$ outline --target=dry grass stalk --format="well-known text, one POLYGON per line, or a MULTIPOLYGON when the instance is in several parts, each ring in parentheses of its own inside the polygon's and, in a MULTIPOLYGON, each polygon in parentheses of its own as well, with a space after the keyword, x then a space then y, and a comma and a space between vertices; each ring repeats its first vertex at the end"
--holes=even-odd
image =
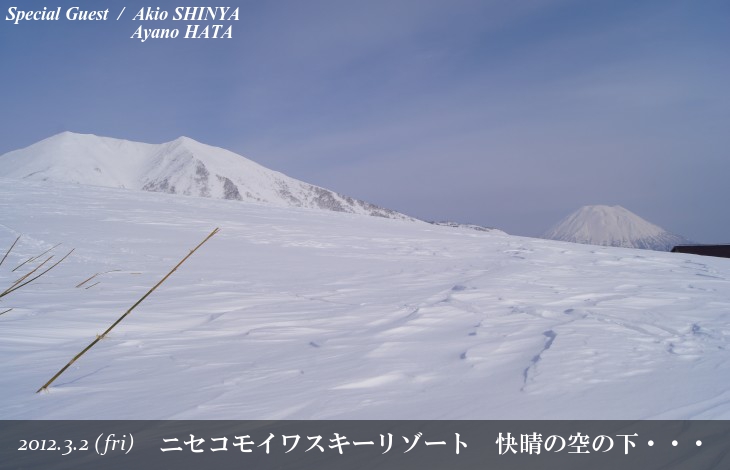
POLYGON ((35 256, 31 257, 27 260, 14 268, 11 272, 14 272, 23 266, 28 263, 30 263, 40 258, 54 249, 61 245, 61 243, 59 243, 41 253, 35 256))
POLYGON ((61 259, 39 274, 20 284, 14 285, 4 291, 0 294, 0 298, 1 298, 33 282, 41 277, 50 271, 57 266, 73 253, 74 248, 61 259))
POLYGON ((85 288, 85 290, 87 290, 101 283, 99 282, 101 281, 97 282, 93 284, 92 284, 85 288))
POLYGON ((79 288, 89 281, 93 279, 101 273, 97 273, 93 275, 75 286, 75 288, 79 288))
POLYGON ((19 235, 7 251, 0 262, 0 266, 1 266, 8 256, 21 237, 20 235, 19 235))
POLYGON ((9 308, 11 309, 8 309, 4 311, 0 312, 0 315, 2 315, 9 312, 13 310, 13 308, 9 308))
POLYGON ((74 287, 79 288, 82 286, 86 283, 98 276, 100 275, 121 271, 119 270, 109 270, 111 271, 101 272, 96 273, 74 287))
POLYGON ((61 243, 59 243, 44 252, 34 257, 29 258, 29 259, 22 263, 10 272, 14 272, 26 264, 40 258, 57 247, 61 245, 61 243))
POLYGON ((193 249, 170 271, 154 286, 150 289, 133 305, 122 315, 103 333, 97 336, 94 340, 72 359, 47 382, 35 392, 38 393, 46 389, 64 372, 77 360, 103 338, 129 314, 139 305, 166 280, 196 251, 213 236, 221 230, 216 228, 201 242, 193 249))
POLYGON ((13 287, 25 280, 42 267, 49 261, 54 257, 52 256, 48 258, 35 268, 31 271, 21 277, 12 284, 11 287, 13 287))

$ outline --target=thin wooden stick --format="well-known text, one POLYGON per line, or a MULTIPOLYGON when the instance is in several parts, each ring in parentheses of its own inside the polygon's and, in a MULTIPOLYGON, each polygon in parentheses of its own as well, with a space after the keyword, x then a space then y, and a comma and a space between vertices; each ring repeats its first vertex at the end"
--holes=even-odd
POLYGON ((21 288, 33 282, 57 266, 73 253, 74 249, 73 249, 57 262, 52 265, 44 271, 32 278, 16 286, 10 288, 1 293, 0 294, 0 298, 4 297, 12 292, 21 288))
POLYGON ((130 313, 150 295, 155 290, 177 270, 188 258, 213 236, 221 230, 216 228, 199 244, 193 249, 168 273, 153 287, 145 294, 110 326, 105 332, 98 336, 85 348, 72 359, 47 382, 35 392, 38 393, 46 389, 65 371, 77 360, 103 338, 130 313))
POLYGON ((20 235, 19 235, 7 251, 0 262, 0 266, 1 266, 14 247, 21 237, 20 235))

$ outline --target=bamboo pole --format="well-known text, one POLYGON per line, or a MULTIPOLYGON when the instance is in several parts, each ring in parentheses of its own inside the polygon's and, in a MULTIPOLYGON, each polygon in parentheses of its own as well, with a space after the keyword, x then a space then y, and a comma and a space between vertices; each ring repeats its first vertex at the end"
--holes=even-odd
POLYGON ((20 235, 19 235, 7 251, 0 262, 0 266, 1 266, 14 247, 21 237, 20 235))
POLYGON ((169 272, 154 286, 150 289, 133 305, 122 315, 103 333, 99 335, 85 348, 72 359, 47 382, 35 392, 38 393, 46 389, 64 372, 77 360, 103 338, 129 314, 178 269, 188 258, 213 236, 221 230, 216 228, 199 244, 193 249, 169 272))

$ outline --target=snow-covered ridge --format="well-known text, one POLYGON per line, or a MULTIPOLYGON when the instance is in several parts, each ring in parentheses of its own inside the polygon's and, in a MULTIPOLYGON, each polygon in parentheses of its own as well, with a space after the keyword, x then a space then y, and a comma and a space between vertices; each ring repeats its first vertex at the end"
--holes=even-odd
POLYGON ((647 249, 662 251, 668 251, 676 245, 689 242, 684 237, 671 233, 645 220, 621 206, 592 205, 582 207, 559 222, 544 234, 542 238, 578 243, 607 246, 647 249))
POLYGON ((452 221, 429 221, 432 225, 451 227, 456 228, 464 228, 477 231, 484 232, 490 232, 502 234, 506 234, 505 232, 496 228, 492 227, 486 227, 481 225, 461 223, 452 221))
POLYGON ((22 149, 0 156, 0 175, 11 178, 51 181, 108 187, 133 189, 232 200, 251 201, 285 207, 302 207, 409 220, 408 216, 316 186, 292 178, 264 167, 231 151, 201 143, 185 136, 163 144, 150 144, 85 134, 64 132, 22 149))

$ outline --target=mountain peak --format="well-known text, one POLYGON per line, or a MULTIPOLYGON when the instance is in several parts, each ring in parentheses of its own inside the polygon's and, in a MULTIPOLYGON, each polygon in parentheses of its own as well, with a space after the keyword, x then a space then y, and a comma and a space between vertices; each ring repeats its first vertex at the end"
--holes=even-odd
POLYGON ((77 136, 90 136, 94 134, 89 134, 77 133, 70 131, 62 131, 50 137, 50 139, 57 138, 67 138, 77 136))
POLYGON ((104 138, 94 134, 84 133, 78 133, 70 131, 63 131, 43 140, 56 140, 79 139, 101 139, 104 138))
POLYGON ((196 141, 196 140, 186 136, 180 136, 178 137, 169 143, 175 143, 184 145, 185 144, 191 144, 206 145, 196 141))
POLYGON ((687 240, 645 220, 632 212, 619 205, 610 206, 606 205, 588 205, 580 208, 563 219, 544 234, 542 238, 587 244, 634 248, 651 249, 661 251, 667 251, 677 244, 686 243, 687 240))
POLYGON ((407 216, 300 181, 264 167, 231 151, 201 143, 187 136, 182 136, 164 144, 151 144, 65 131, 27 147, 0 156, 0 167, 4 176, 12 178, 43 180, 171 193, 183 195, 247 201, 282 206, 310 208, 402 219, 412 219, 407 216))

